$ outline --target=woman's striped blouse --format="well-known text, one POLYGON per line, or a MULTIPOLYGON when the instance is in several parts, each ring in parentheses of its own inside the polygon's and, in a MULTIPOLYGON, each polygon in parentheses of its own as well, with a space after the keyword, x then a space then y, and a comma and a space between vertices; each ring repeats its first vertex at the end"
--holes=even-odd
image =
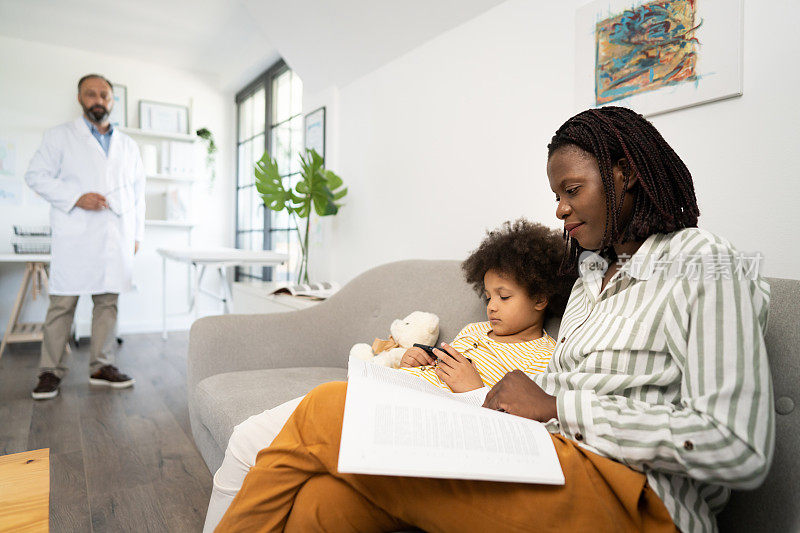
POLYGON ((725 506, 731 488, 745 489, 757 487, 766 476, 772 457, 775 434, 771 380, 764 339, 769 305, 769 286, 753 269, 753 259, 741 255, 725 240, 701 229, 691 228, 669 234, 652 234, 601 291, 602 270, 588 268, 599 256, 586 258, 581 264, 583 275, 576 281, 561 324, 556 350, 547 371, 530 377, 557 398, 559 421, 550 421, 550 430, 559 431, 592 451, 617 460, 647 474, 648 482, 664 503, 679 529, 687 532, 716 530, 715 514, 725 506))

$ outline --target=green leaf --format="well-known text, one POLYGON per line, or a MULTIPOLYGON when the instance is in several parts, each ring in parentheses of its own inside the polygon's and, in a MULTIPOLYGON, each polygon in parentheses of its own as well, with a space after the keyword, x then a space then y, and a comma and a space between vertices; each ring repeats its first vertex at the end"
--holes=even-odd
POLYGON ((255 186, 262 199, 265 206, 274 211, 280 211, 287 209, 290 213, 294 210, 292 194, 284 188, 283 184, 276 161, 265 152, 261 158, 255 163, 255 186))
POLYGON ((324 158, 313 149, 306 149, 306 153, 310 156, 310 160, 311 160, 315 168, 319 169, 324 167, 324 158))
POLYGON ((331 197, 330 202, 332 207, 328 208, 328 214, 333 215, 337 213, 339 208, 342 207, 343 203, 337 202, 347 195, 348 189, 343 186, 343 182, 341 178, 331 170, 325 170, 324 172, 328 189, 331 191, 331 197))
POLYGON ((327 182, 328 187, 332 190, 334 190, 342 186, 343 182, 341 178, 336 174, 332 171, 326 169, 324 171, 324 175, 327 182))
POLYGON ((268 207, 276 211, 286 209, 304 219, 309 217, 312 210, 319 216, 335 215, 343 204, 339 202, 348 192, 341 178, 333 172, 324 168, 324 158, 314 150, 308 149, 300 155, 301 178, 293 189, 284 187, 276 162, 266 154, 256 163, 256 187, 268 207))

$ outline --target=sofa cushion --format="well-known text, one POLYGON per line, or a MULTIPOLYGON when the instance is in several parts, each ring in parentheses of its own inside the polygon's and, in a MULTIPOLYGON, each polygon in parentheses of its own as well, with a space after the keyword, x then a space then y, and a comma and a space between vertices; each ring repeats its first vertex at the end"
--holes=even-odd
POLYGON ((226 448, 228 440, 235 426, 250 416, 307 393, 316 386, 326 382, 346 380, 347 369, 331 367, 310 367, 306 368, 289 368, 231 372, 211 376, 199 382, 196 389, 197 411, 201 421, 210 432, 222 450, 226 448))

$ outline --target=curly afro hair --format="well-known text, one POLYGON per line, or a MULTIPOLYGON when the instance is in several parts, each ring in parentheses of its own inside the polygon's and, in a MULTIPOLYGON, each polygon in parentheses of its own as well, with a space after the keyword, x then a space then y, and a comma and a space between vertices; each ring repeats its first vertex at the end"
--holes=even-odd
POLYGON ((467 280, 481 296, 484 292, 484 275, 491 269, 511 278, 526 289, 531 297, 543 296, 548 299, 547 316, 563 314, 572 287, 577 276, 575 273, 558 273, 564 254, 564 239, 560 232, 524 219, 519 219, 513 222, 505 221, 499 229, 487 232, 487 236, 480 245, 462 264, 462 269, 467 280))

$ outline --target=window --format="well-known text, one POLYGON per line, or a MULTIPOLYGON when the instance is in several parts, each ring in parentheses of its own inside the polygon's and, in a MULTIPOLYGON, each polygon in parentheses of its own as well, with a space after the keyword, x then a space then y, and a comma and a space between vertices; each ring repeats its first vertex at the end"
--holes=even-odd
POLYGON ((299 154, 303 147, 302 102, 302 81, 282 60, 236 95, 237 118, 236 248, 254 250, 269 249, 289 254, 290 258, 288 264, 275 267, 240 267, 236 269, 236 279, 250 279, 284 281, 292 279, 300 260, 300 248, 297 240, 294 220, 285 212, 275 212, 265 208, 255 186, 254 166, 266 150, 275 159, 286 186, 294 186, 299 178, 300 165, 299 154))

